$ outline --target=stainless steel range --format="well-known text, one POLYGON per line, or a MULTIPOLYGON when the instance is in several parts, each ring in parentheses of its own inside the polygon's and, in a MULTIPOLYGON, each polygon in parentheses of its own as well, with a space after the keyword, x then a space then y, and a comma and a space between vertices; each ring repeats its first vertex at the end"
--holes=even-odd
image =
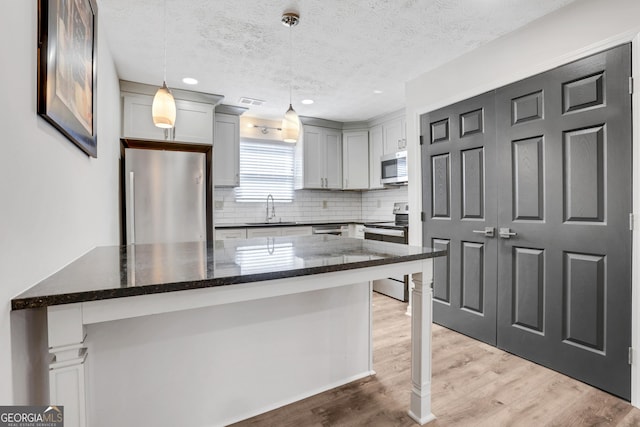
MULTIPOLYGON (((391 222, 386 222, 366 223, 364 232, 365 239, 375 240, 403 244, 408 244, 408 222, 409 210, 407 202, 398 202, 394 204, 393 213, 395 217, 395 221, 391 222)), ((373 281, 373 290, 380 293, 394 298, 404 302, 408 301, 409 293, 409 279, 407 275, 392 277, 385 279, 373 281)))

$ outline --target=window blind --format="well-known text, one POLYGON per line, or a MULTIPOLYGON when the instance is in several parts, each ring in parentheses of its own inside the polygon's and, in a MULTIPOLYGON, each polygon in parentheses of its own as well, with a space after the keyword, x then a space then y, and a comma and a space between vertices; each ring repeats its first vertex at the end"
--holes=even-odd
POLYGON ((236 201, 241 202, 264 202, 270 193, 277 202, 293 202, 294 160, 294 152, 295 146, 291 144, 267 141, 253 140, 240 140, 240 186, 235 189, 236 201))

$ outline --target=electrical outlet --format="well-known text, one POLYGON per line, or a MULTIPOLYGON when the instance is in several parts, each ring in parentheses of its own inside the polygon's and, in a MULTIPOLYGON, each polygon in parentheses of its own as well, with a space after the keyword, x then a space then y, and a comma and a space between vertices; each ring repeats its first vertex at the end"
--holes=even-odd
POLYGON ((328 204, 326 200, 323 200, 322 203, 322 207, 323 209, 327 209, 328 204))
POLYGON ((216 200, 214 203, 215 210, 223 210, 224 205, 224 201, 220 200, 216 200))

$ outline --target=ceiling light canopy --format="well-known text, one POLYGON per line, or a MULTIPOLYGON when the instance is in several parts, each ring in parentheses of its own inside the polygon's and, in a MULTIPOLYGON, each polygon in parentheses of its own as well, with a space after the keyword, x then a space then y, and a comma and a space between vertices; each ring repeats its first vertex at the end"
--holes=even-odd
POLYGON ((292 106, 292 87, 291 83, 292 75, 292 67, 293 55, 291 29, 292 27, 297 25, 299 21, 299 15, 294 12, 287 12, 282 15, 281 21, 285 26, 289 27, 289 43, 290 47, 289 58, 289 74, 290 78, 289 85, 289 108, 286 112, 282 122, 282 127, 283 141, 293 143, 297 142, 299 136, 300 126, 299 118, 292 106))

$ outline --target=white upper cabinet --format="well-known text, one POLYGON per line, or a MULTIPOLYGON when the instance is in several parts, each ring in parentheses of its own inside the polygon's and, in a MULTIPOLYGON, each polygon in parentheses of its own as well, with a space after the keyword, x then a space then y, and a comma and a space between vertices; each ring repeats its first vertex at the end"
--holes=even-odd
POLYGON ((381 182, 381 161, 380 159, 384 152, 384 145, 382 125, 377 125, 369 128, 369 189, 380 189, 385 188, 381 182))
POLYGON ((340 130, 316 126, 304 125, 302 136, 296 145, 296 189, 342 189, 342 135, 340 130))
POLYGON ((214 185, 218 187, 224 186, 231 187, 239 186, 239 116, 230 114, 216 113, 215 118, 214 151, 213 155, 214 159, 214 185))
POLYGON ((210 104, 181 100, 176 100, 176 121, 173 130, 173 140, 180 141, 207 144, 213 144, 214 126, 214 106, 210 104))
POLYGON ((347 131, 343 133, 343 189, 350 190, 359 190, 368 189, 369 185, 369 136, 367 131, 347 131))
POLYGON ((176 126, 172 129, 165 130, 154 125, 152 117, 152 110, 153 96, 140 94, 131 94, 123 93, 123 129, 122 136, 126 138, 150 140, 170 140, 206 144, 212 144, 213 138, 213 127, 214 105, 210 104, 176 99, 176 126))
POLYGON ((120 87, 122 102, 122 138, 172 141, 212 145, 214 136, 214 110, 223 97, 219 95, 176 89, 172 90, 176 105, 176 118, 175 127, 171 129, 163 129, 155 126, 152 117, 152 107, 153 99, 158 87, 130 81, 120 80, 120 87))
POLYGON ((384 154, 388 154, 406 149, 406 134, 405 117, 403 116, 387 121, 382 124, 384 144, 384 154))
POLYGON ((152 105, 153 97, 137 94, 125 94, 123 97, 123 127, 122 134, 123 138, 161 140, 165 140, 165 130, 154 125, 152 117, 152 105))
POLYGON ((395 116, 397 117, 384 121, 380 121, 369 129, 369 189, 380 189, 385 188, 381 182, 381 156, 399 151, 406 150, 406 125, 404 116, 395 116))
POLYGON ((325 162, 325 182, 326 188, 333 189, 342 189, 342 137, 340 130, 326 129, 324 138, 326 151, 324 156, 325 162))

